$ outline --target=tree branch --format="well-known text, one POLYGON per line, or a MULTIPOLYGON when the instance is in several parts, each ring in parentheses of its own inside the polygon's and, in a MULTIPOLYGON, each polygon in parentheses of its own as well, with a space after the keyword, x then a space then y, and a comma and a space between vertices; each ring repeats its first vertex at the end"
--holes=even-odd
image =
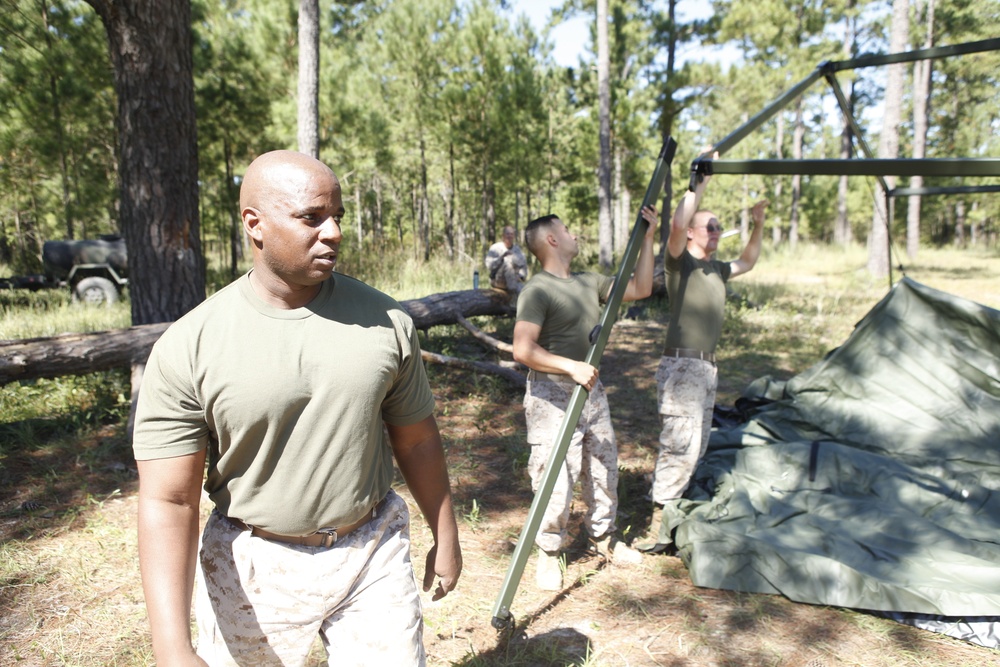
POLYGON ((526 383, 526 377, 514 369, 488 362, 467 360, 422 350, 421 353, 423 361, 477 372, 487 372, 501 377, 520 387, 524 387, 526 383))
POLYGON ((459 314, 455 314, 456 321, 470 333, 478 341, 482 343, 489 348, 511 354, 513 354, 513 349, 512 345, 488 335, 459 314))

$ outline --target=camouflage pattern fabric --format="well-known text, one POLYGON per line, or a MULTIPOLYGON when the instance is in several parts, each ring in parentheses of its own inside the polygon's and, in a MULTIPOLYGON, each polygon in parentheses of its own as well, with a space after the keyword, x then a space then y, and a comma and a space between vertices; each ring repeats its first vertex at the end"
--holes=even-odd
POLYGON ((663 356, 660 361, 656 374, 658 405, 662 426, 652 488, 652 500, 659 505, 680 497, 686 489, 697 465, 706 450, 710 434, 717 386, 717 369, 716 364, 698 359, 678 358, 663 356))
POLYGON ((502 264, 493 278, 491 278, 491 285, 497 288, 516 293, 520 292, 524 285, 520 270, 510 256, 504 259, 502 264))
POLYGON ((198 627, 198 654, 213 667, 252 665, 256 666, 303 665, 317 635, 322 637, 332 665, 426 665, 422 636, 423 625, 418 589, 409 555, 409 513, 405 501, 391 490, 374 519, 339 539, 331 548, 291 545, 252 536, 217 513, 212 514, 203 532, 196 588, 196 612, 198 627))
POLYGON ((489 274, 491 286, 518 294, 524 286, 524 282, 527 276, 527 263, 525 255, 519 246, 515 245, 508 249, 504 243, 501 241, 494 244, 489 248, 485 260, 485 264, 489 274))
MULTIPOLYGON (((583 525, 592 537, 600 537, 614 530, 618 503, 617 490, 618 479, 617 448, 606 393, 599 380, 590 393, 584 407, 548 504, 544 512, 535 542, 538 547, 546 551, 559 551, 567 541, 567 527, 575 482, 579 480, 586 509, 583 525)), ((576 383, 567 377, 533 372, 529 374, 524 404, 531 453, 528 465, 533 490, 537 492, 576 383)))

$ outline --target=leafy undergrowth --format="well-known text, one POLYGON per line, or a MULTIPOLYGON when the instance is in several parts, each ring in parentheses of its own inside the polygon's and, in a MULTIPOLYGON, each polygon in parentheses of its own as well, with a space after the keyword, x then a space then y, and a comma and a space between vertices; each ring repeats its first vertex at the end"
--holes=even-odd
MULTIPOLYGON (((445 441, 461 531, 465 568, 457 589, 438 603, 424 597, 429 664, 504 667, 542 665, 686 667, 717 666, 821 667, 838 665, 939 667, 1000 665, 1000 653, 852 610, 797 604, 781 597, 695 588, 678 557, 645 555, 640 566, 625 567, 606 562, 578 540, 569 551, 564 591, 554 593, 535 590, 531 557, 510 606, 514 626, 500 634, 492 627, 492 613, 532 499, 525 468, 528 457, 520 389, 498 378, 432 365, 428 370, 438 403, 437 415, 445 441)), ((135 553, 136 476, 130 451, 119 422, 86 427, 33 417, 5 417, 0 434, 0 637, 0 664, 36 667, 73 666, 136 666, 153 664, 135 553)), ((720 349, 720 404, 730 405, 747 383, 765 373, 784 380, 801 371, 846 338, 855 324, 884 293, 884 287, 860 279, 814 273, 803 275, 752 274, 737 284, 720 349)), ((645 499, 658 433, 653 375, 664 333, 663 303, 651 302, 640 319, 618 322, 601 365, 620 445, 620 532, 629 543, 649 530, 651 506, 645 499)), ((461 329, 440 327, 423 337, 426 349, 466 357, 491 357, 461 329)), ((414 509, 413 558, 419 581, 431 536, 414 509)), ((476 323, 498 338, 510 341, 511 322, 477 317, 476 323)), ((322 649, 317 645, 310 666, 326 665, 322 649)), ((578 526, 582 508, 577 500, 572 523, 578 526)), ((990 295, 984 302, 997 308, 1000 297, 990 295)))

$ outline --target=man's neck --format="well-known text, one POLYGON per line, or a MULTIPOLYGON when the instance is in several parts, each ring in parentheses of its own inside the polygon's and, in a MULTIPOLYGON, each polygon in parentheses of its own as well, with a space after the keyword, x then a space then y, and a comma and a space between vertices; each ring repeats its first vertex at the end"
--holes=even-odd
POLYGON ((547 272, 559 278, 567 279, 571 276, 570 263, 562 261, 558 258, 551 258, 542 263, 542 269, 547 272))
POLYGON ((693 243, 688 243, 687 248, 688 252, 696 259, 703 260, 707 259, 709 255, 704 248, 693 243))
POLYGON ((249 275, 249 282, 254 292, 262 301, 275 308, 287 310, 291 310, 303 307, 313 300, 322 289, 322 284, 307 286, 292 286, 276 280, 269 280, 255 271, 251 271, 249 275))

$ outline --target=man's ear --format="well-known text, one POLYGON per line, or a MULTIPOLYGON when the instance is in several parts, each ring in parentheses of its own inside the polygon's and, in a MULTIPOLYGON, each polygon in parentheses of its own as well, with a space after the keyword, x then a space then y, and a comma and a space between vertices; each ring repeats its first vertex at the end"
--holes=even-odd
POLYGON ((260 242, 262 239, 262 230, 260 229, 261 217, 259 212, 256 208, 250 207, 246 207, 241 212, 243 227, 248 236, 255 241, 260 242))

